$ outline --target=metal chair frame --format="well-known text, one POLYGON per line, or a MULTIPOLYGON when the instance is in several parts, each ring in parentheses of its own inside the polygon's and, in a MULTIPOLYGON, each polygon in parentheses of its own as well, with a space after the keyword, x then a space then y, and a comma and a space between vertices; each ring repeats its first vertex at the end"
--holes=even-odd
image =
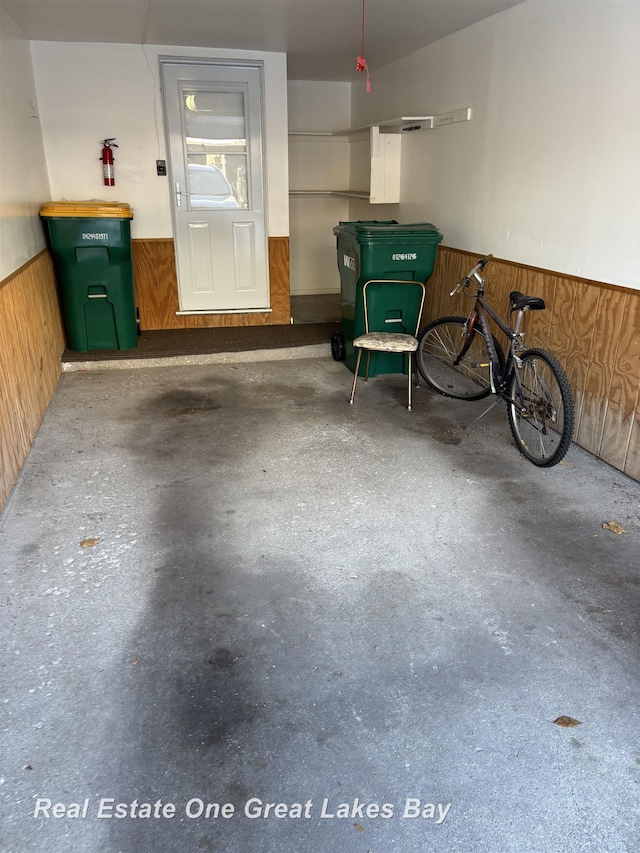
MULTIPOLYGON (((365 333, 354 340, 354 345, 358 350, 357 359, 349 404, 353 404, 356 386, 360 367, 363 349, 367 349, 367 359, 364 380, 368 383, 371 351, 388 352, 397 352, 408 353, 408 411, 412 411, 412 372, 416 373, 416 386, 420 385, 415 367, 414 354, 418 346, 417 336, 420 325, 426 292, 425 284, 420 281, 408 280, 373 279, 366 282, 363 287, 363 294, 365 333), (367 287, 372 284, 394 284, 414 287, 418 286, 422 288, 422 294, 414 334, 404 334, 407 340, 407 348, 400 350, 395 348, 385 349, 379 346, 369 349, 363 339, 370 334, 367 298, 367 287)), ((384 336, 386 334, 397 336, 399 333, 377 332, 373 334, 384 336)))

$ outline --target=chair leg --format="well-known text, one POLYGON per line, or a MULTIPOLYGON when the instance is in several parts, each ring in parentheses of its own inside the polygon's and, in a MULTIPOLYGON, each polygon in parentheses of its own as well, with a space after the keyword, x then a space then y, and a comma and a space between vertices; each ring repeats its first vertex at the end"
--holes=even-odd
POLYGON ((371 350, 367 350, 367 357, 365 375, 365 382, 368 382, 370 365, 371 354, 371 350))
POLYGON ((412 383, 413 379, 412 372, 412 357, 413 353, 409 351, 408 356, 408 411, 412 411, 412 383))
POLYGON ((358 347, 358 352, 353 382, 352 387, 350 400, 350 404, 353 404, 356 386, 359 370, 362 354, 362 349, 358 347))

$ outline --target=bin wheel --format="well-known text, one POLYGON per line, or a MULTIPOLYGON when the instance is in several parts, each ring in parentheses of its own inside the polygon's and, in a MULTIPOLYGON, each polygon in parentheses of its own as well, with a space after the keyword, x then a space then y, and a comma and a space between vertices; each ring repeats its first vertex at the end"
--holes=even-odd
POLYGON ((344 337, 339 331, 332 334, 331 343, 331 350, 332 356, 335 361, 344 361, 346 353, 345 350, 345 344, 344 337))
POLYGON ((142 334, 140 315, 139 309, 137 307, 136 310, 136 329, 138 337, 142 334))

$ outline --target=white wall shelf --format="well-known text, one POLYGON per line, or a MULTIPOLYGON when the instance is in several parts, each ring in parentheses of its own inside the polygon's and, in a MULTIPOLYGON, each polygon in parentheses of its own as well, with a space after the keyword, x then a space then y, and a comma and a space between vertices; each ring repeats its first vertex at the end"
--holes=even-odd
POLYGON ((438 115, 422 116, 404 116, 357 127, 331 131, 289 131, 290 136, 334 137, 339 136, 347 137, 368 131, 373 127, 384 128, 398 128, 404 130, 432 129, 447 124, 463 121, 469 121, 472 117, 472 108, 462 108, 438 115))
POLYGON ((368 190, 350 189, 306 190, 290 190, 290 196, 336 196, 366 200, 372 203, 398 203, 400 199, 401 134, 381 132, 379 124, 365 127, 329 133, 315 132, 292 132, 290 136, 299 136, 329 138, 336 136, 343 137, 348 143, 350 135, 362 137, 357 144, 367 145, 367 152, 362 152, 363 164, 363 171, 358 182, 359 187, 368 185, 368 190), (364 164, 368 157, 368 172, 364 175, 364 164))
POLYGON ((304 137, 325 138, 342 137, 349 141, 351 137, 360 136, 362 141, 368 132, 369 179, 369 191, 347 190, 290 190, 290 196, 336 196, 366 200, 373 204, 400 203, 401 151, 402 132, 434 128, 451 123, 471 120, 472 108, 464 108, 434 116, 404 116, 365 126, 335 131, 289 131, 291 137, 304 137))
POLYGON ((348 190, 291 190, 289 193, 290 196, 301 197, 305 196, 310 197, 331 196, 355 198, 362 200, 369 200, 370 196, 370 193, 348 190))
POLYGON ((416 117, 401 117, 358 127, 325 132, 321 131, 290 131, 289 135, 294 136, 339 137, 348 137, 369 131, 371 127, 399 128, 403 125, 412 125, 419 124, 421 128, 423 124, 428 127, 432 127, 433 116, 418 116, 416 117))

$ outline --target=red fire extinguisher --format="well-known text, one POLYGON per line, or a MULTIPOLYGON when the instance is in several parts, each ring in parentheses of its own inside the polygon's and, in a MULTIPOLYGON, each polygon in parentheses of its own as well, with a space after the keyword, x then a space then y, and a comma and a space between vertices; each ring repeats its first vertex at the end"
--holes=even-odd
POLYGON ((103 164, 103 168, 104 186, 114 186, 115 182, 114 171, 114 161, 112 149, 113 147, 117 148, 118 147, 115 143, 115 138, 108 138, 103 141, 103 146, 101 159, 103 164))

